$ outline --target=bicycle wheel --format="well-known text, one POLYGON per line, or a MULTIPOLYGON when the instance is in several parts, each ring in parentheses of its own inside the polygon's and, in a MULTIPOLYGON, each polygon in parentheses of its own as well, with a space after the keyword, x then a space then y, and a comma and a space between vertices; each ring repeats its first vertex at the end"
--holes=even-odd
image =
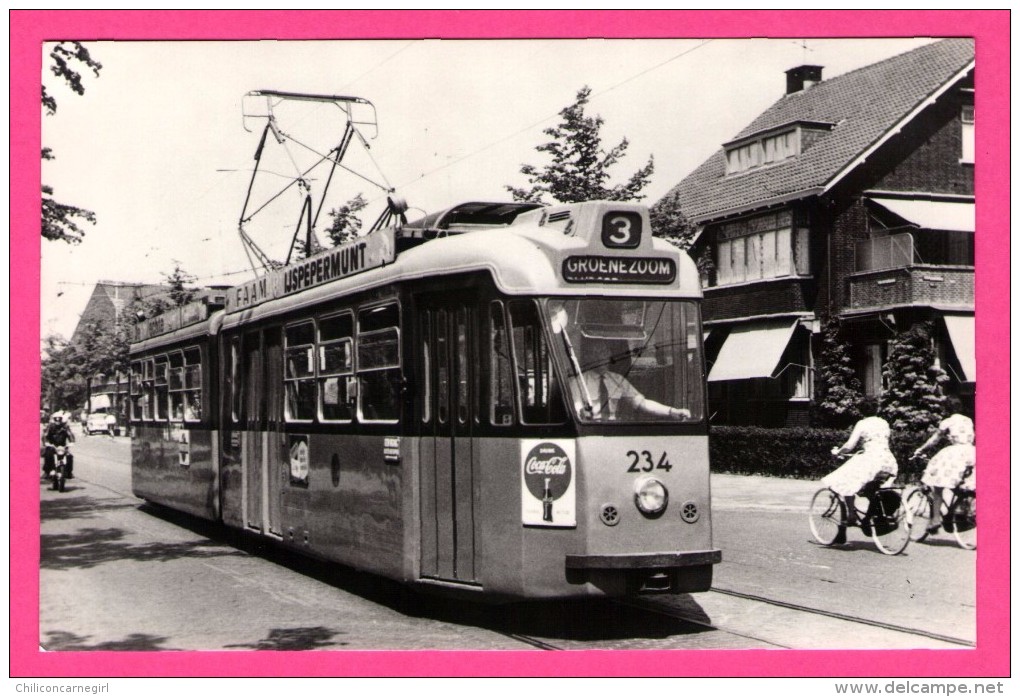
POLYGON ((872 537, 876 546, 883 554, 892 555, 898 555, 905 549, 911 538, 912 517, 910 509, 902 502, 900 493, 893 489, 882 489, 876 495, 879 503, 877 515, 872 517, 870 523, 872 537))
POLYGON ((844 524, 845 518, 844 504, 840 496, 830 489, 826 488, 816 492, 811 503, 809 515, 809 524, 813 536, 818 543, 828 546, 834 544, 844 524))
POLYGON ((969 550, 975 550, 977 545, 976 520, 976 495, 971 493, 963 493, 957 495, 948 514, 950 530, 960 547, 969 550))
POLYGON ((905 504, 912 517, 912 522, 910 536, 911 541, 920 542, 928 538, 928 530, 933 513, 933 501, 924 489, 916 488, 907 496, 905 504))

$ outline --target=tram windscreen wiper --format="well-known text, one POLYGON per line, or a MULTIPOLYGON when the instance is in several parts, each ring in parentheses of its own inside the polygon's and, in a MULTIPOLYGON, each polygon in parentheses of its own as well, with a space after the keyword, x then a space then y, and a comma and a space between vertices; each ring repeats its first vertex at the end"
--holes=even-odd
POLYGON ((579 381, 584 402, 583 409, 590 418, 594 413, 594 408, 591 396, 587 386, 586 381, 583 377, 580 364, 566 330, 567 320, 565 311, 561 308, 557 311, 552 313, 551 322, 553 332, 560 335, 565 349, 575 374, 579 381))

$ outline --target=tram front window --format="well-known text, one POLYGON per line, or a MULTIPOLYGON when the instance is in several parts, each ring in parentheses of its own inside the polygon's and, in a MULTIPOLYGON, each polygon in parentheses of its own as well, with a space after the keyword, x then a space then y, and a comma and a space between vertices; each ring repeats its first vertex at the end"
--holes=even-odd
POLYGON ((586 422, 701 421, 704 417, 702 341, 697 303, 681 300, 659 301, 632 299, 557 299, 546 301, 545 309, 553 336, 552 344, 566 370, 571 402, 579 420, 586 422))

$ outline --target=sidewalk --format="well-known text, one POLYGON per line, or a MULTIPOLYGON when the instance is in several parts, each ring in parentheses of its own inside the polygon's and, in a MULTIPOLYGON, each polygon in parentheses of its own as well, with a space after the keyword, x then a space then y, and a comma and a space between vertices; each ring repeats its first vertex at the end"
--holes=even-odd
POLYGON ((818 480, 806 480, 747 475, 721 474, 713 473, 710 480, 713 510, 756 509, 807 512, 813 494, 822 486, 818 480))

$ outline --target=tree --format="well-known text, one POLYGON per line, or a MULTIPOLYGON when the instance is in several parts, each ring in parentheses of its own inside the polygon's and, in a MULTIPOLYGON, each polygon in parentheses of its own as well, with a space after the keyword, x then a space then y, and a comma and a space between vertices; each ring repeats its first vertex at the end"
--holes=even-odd
POLYGON ((129 325, 119 322, 111 328, 101 321, 91 320, 78 327, 76 340, 71 344, 58 335, 50 335, 45 338, 41 364, 42 406, 50 411, 60 410, 75 411, 87 400, 90 382, 100 375, 113 377, 119 372, 126 372, 128 367, 129 325))
MULTIPOLYGON (((50 240, 59 240, 72 244, 80 243, 86 233, 80 225, 86 222, 94 225, 97 221, 94 212, 75 206, 61 203, 55 200, 53 187, 46 185, 42 185, 41 231, 44 238, 50 240)), ((102 66, 80 42, 63 41, 54 45, 50 52, 50 71, 64 82, 71 90, 80 95, 84 94, 85 89, 79 69, 88 68, 98 77, 102 66)), ((42 104, 49 116, 57 112, 57 102, 55 97, 48 93, 45 85, 43 85, 41 95, 42 104)), ((44 147, 41 154, 43 160, 54 160, 55 156, 50 148, 44 147)))
POLYGON ((79 408, 86 398, 87 384, 75 365, 74 352, 62 336, 51 334, 44 338, 43 353, 41 363, 41 408, 48 413, 59 410, 73 410, 79 408))
POLYGON ((817 379, 817 409, 822 420, 826 425, 836 428, 841 428, 851 425, 862 416, 859 407, 863 397, 860 381, 856 377, 849 352, 849 344, 840 338, 840 328, 838 322, 831 320, 825 326, 816 375, 817 379))
POLYGON ((193 287, 188 286, 198 280, 197 277, 183 270, 179 261, 174 260, 175 267, 171 273, 162 273, 164 285, 169 286, 168 294, 173 305, 180 306, 187 304, 193 300, 196 294, 198 289, 193 287))
POLYGON ((935 363, 935 355, 932 345, 930 323, 918 323, 896 336, 891 342, 888 359, 883 367, 883 376, 886 386, 883 396, 880 414, 889 422, 894 434, 894 453, 902 466, 907 464, 910 453, 925 439, 944 416, 946 399, 941 387, 949 378, 935 363))
POLYGON ((651 207, 649 211, 651 227, 654 235, 667 240, 683 249, 689 249, 698 228, 682 213, 679 201, 679 193, 675 190, 670 192, 651 207))
POLYGON ((125 310, 122 315, 127 323, 131 325, 163 313, 172 308, 182 306, 192 301, 198 293, 198 288, 190 287, 198 278, 182 269, 179 261, 174 260, 174 269, 169 273, 161 273, 163 280, 162 285, 166 287, 166 291, 137 298, 125 310))
POLYGON ((654 170, 654 160, 651 156, 646 165, 630 176, 626 183, 608 186, 610 168, 624 156, 629 146, 628 140, 624 137, 619 144, 607 150, 603 148, 600 131, 604 121, 600 116, 586 116, 585 111, 592 90, 586 86, 578 91, 574 103, 560 111, 562 121, 558 126, 544 129, 543 133, 552 138, 550 142, 537 146, 536 151, 547 153, 551 158, 551 163, 541 168, 528 164, 522 165, 520 172, 528 177, 531 189, 505 186, 516 201, 543 202, 547 195, 557 202, 568 203, 600 199, 619 201, 643 199, 642 191, 654 170))
MULTIPOLYGON (((368 205, 361 192, 341 206, 330 210, 329 214, 332 218, 330 226, 326 231, 330 247, 338 246, 356 238, 363 224, 361 218, 356 214, 368 205)), ((293 247, 292 264, 323 251, 328 248, 321 243, 313 232, 311 239, 311 249, 306 252, 306 245, 302 242, 293 247)))
POLYGON ((362 220, 356 215, 368 205, 360 192, 345 204, 329 212, 332 217, 332 222, 327 231, 327 235, 333 246, 338 246, 355 238, 362 227, 362 220))

